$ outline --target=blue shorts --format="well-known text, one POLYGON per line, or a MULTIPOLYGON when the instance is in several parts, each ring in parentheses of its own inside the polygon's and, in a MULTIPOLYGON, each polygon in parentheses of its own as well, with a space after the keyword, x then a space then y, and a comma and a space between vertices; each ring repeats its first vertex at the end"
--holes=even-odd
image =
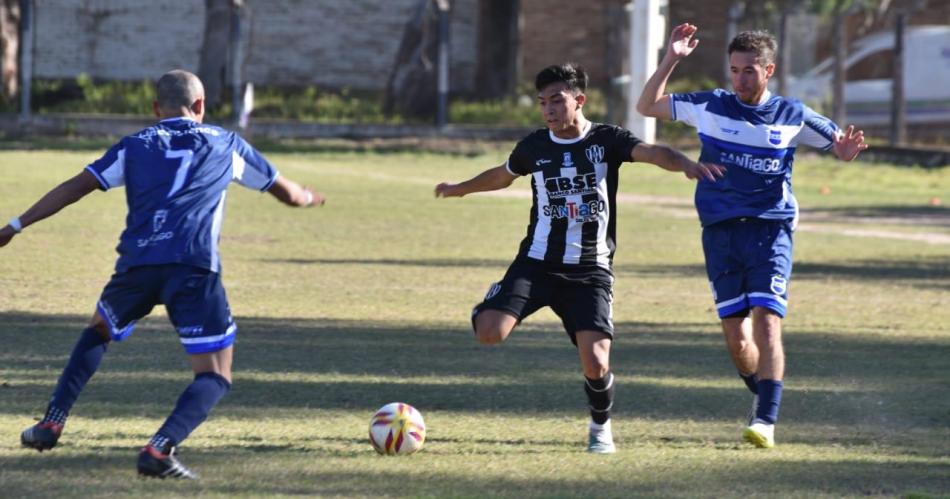
POLYGON ((229 305, 218 273, 205 269, 188 265, 168 264, 134 267, 114 275, 104 289, 96 309, 108 325, 112 339, 120 342, 131 334, 137 321, 150 313, 155 305, 164 304, 172 323, 175 327, 188 354, 200 354, 221 350, 231 345, 235 339, 237 328, 231 316, 229 305))
POLYGON ((706 268, 719 318, 747 314, 751 307, 761 306, 772 310, 782 317, 786 314, 788 291, 792 267, 792 235, 789 223, 779 220, 768 220, 749 217, 724 221, 703 228, 702 239, 706 262, 706 268))

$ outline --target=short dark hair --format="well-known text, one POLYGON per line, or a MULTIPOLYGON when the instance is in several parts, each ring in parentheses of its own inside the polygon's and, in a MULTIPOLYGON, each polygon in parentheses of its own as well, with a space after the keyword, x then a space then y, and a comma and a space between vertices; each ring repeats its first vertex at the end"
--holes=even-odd
POLYGON ((535 87, 539 92, 552 83, 556 83, 560 82, 565 83, 572 92, 576 94, 585 92, 587 87, 589 78, 583 67, 573 63, 565 63, 563 64, 549 66, 538 73, 535 80, 535 87))
POLYGON ((192 73, 182 70, 173 70, 164 74, 156 83, 156 99, 160 107, 167 110, 175 110, 185 107, 189 107, 198 99, 204 97, 203 85, 198 77, 192 73))
POLYGON ((777 42, 773 35, 767 31, 763 30, 756 30, 740 32, 731 42, 728 47, 728 54, 730 55, 734 52, 743 52, 754 53, 758 63, 765 65, 774 63, 777 49, 777 42))

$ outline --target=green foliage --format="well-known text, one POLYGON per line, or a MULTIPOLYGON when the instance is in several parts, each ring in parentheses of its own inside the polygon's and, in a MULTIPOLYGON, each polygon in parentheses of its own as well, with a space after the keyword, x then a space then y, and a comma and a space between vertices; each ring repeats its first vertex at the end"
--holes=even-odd
MULTIPOLYGON (((382 111, 382 95, 377 92, 347 89, 330 90, 311 85, 300 87, 279 87, 265 86, 255 87, 253 117, 295 120, 306 122, 333 123, 399 124, 413 121, 398 115, 386 117, 382 111)), ((152 83, 148 81, 97 81, 81 74, 76 80, 36 80, 33 84, 32 104, 35 111, 41 113, 91 113, 150 116, 152 112, 151 104, 155 97, 152 83)), ((451 123, 523 126, 538 126, 541 122, 533 90, 523 86, 517 98, 489 101, 476 101, 458 98, 451 100, 449 118, 451 123)), ((588 92, 587 117, 596 121, 605 119, 607 102, 603 93, 595 89, 588 92)), ((226 91, 220 104, 208 109, 208 115, 212 120, 225 121, 232 117, 232 103, 230 93, 226 91)), ((0 103, 0 111, 13 112, 17 111, 17 102, 0 103)))

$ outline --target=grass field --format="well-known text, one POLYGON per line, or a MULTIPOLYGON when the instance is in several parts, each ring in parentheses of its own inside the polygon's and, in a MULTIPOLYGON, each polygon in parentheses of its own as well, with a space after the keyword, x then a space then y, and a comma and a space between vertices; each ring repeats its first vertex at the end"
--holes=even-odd
MULTIPOLYGON (((545 310, 527 320, 505 345, 486 349, 472 340, 468 312, 508 265, 524 232, 530 203, 524 179, 503 194, 436 201, 431 188, 441 180, 460 180, 503 160, 503 150, 478 156, 347 153, 273 154, 272 159, 284 174, 328 193, 329 203, 320 210, 288 210, 267 196, 233 187, 222 240, 225 285, 239 326, 233 391, 182 447, 182 460, 204 476, 195 483, 139 480, 134 471, 135 454, 161 423, 191 376, 179 342, 159 309, 126 342, 112 345, 102 366, 74 408, 59 447, 43 455, 19 448, 19 432, 40 416, 70 350, 112 269, 116 239, 124 221, 124 191, 98 193, 27 231, 0 254, 0 497, 189 496, 633 497, 638 496, 737 497, 950 496, 950 209, 928 204, 932 197, 950 197, 950 169, 931 171, 803 159, 796 164, 796 192, 806 210, 799 230, 786 331, 788 377, 775 450, 756 450, 739 442, 749 398, 724 349, 702 265, 698 223, 690 208, 691 182, 643 164, 623 166, 619 213, 615 317, 618 333, 611 362, 619 383, 614 415, 617 455, 587 455, 585 401, 578 358, 554 315, 545 310), (377 456, 366 440, 367 424, 374 409, 395 400, 411 403, 424 413, 430 434, 423 452, 402 459, 377 456)), ((0 214, 12 216, 96 157, 99 151, 0 151, 0 214)))

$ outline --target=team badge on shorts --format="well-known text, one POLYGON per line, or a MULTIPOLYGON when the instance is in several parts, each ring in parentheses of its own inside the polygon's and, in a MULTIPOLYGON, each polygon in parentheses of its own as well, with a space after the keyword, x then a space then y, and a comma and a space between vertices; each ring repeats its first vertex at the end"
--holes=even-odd
POLYGON ((777 295, 784 295, 787 289, 787 281, 783 276, 779 275, 772 276, 770 287, 771 291, 777 295))
POLYGON ((500 281, 492 284, 485 296, 483 301, 486 301, 497 295, 501 290, 501 286, 502 288, 500 281))

